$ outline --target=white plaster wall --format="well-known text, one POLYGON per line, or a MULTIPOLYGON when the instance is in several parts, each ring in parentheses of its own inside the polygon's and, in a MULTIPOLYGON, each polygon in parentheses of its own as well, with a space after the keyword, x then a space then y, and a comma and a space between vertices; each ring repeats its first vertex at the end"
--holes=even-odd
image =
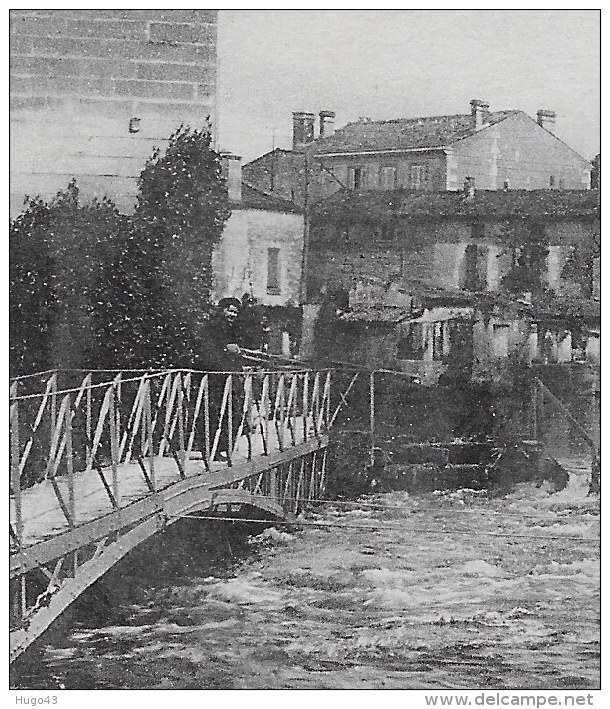
POLYGON ((220 242, 213 254, 214 287, 213 296, 216 300, 228 296, 241 297, 244 292, 251 293, 260 304, 277 306, 299 304, 303 235, 303 216, 298 214, 252 209, 235 209, 227 223, 220 242), (267 294, 267 252, 269 248, 279 248, 280 294, 267 294))

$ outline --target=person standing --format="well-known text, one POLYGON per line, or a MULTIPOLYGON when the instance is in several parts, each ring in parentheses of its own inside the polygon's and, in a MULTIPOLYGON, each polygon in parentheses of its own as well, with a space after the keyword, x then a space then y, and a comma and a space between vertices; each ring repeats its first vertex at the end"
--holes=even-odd
MULTIPOLYGON (((209 384, 210 448, 213 444, 215 435, 219 422, 227 376, 213 372, 235 373, 232 380, 232 393, 230 401, 232 417, 232 439, 234 443, 241 419, 243 402, 243 387, 241 379, 241 373, 246 362, 240 353, 243 343, 243 330, 240 318, 241 304, 238 298, 228 297, 220 300, 217 309, 208 322, 203 360, 204 370, 210 372, 209 384)), ((226 460, 229 456, 229 420, 228 411, 226 407, 221 424, 216 456, 216 460, 226 460)))

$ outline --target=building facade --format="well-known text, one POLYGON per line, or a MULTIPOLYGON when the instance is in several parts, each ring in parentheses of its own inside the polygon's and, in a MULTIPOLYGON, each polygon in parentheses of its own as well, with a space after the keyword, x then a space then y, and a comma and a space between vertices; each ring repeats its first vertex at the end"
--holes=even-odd
POLYGON ((333 131, 333 112, 321 111, 319 137, 314 139, 314 113, 293 113, 293 150, 272 150, 244 167, 244 174, 251 183, 302 204, 307 201, 311 204, 328 197, 341 189, 390 191, 398 188, 420 191, 460 190, 466 177, 473 177, 479 189, 589 189, 591 164, 554 135, 555 112, 539 109, 536 121, 520 110, 490 112, 488 103, 473 99, 470 113, 454 115, 377 121, 364 118, 333 131))
POLYGON ((599 250, 600 238, 599 193, 595 191, 477 191, 470 182, 464 192, 413 193, 404 191, 339 194, 314 208, 312 217, 307 296, 314 312, 332 302, 330 319, 335 321, 326 340, 336 342, 335 357, 354 357, 356 361, 400 369, 432 384, 454 365, 482 378, 503 370, 508 363, 599 362, 599 250))
POLYGON ((269 332, 269 347, 271 352, 291 356, 297 353, 301 332, 301 314, 300 305, 304 220, 302 210, 293 203, 270 195, 241 181, 240 159, 232 155, 223 157, 228 186, 231 214, 212 256, 213 284, 212 298, 217 301, 224 297, 248 298, 255 303, 258 314, 266 320, 269 332))
POLYGON ((137 178, 155 147, 161 147, 182 123, 198 129, 210 124, 215 131, 217 10, 49 10, 10 10, 10 39, 11 217, 21 211, 25 195, 50 198, 76 178, 83 199, 109 197, 126 213, 133 208, 137 178))

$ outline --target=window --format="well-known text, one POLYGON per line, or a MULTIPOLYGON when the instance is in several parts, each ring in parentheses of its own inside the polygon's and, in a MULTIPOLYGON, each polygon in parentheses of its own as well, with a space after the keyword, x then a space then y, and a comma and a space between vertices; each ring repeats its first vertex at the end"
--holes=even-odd
POLYGON ((473 240, 478 241, 485 239, 485 226, 484 222, 475 222, 472 224, 472 228, 471 232, 473 240))
POLYGON ((348 171, 348 182, 351 189, 363 189, 365 186, 365 175, 364 168, 360 167, 351 167, 348 171))
POLYGON ((443 322, 435 322, 432 326, 433 350, 433 361, 442 361, 444 355, 448 353, 449 345, 447 328, 447 324, 444 320, 443 322))
POLYGON ((397 358, 408 360, 422 360, 424 351, 424 335, 423 328, 421 323, 412 323, 406 326, 406 330, 401 338, 398 342, 397 351, 397 358))
POLYGON ((430 179, 430 166, 427 162, 426 164, 416 165, 410 165, 409 185, 411 189, 417 190, 426 188, 430 179))
POLYGON ((392 166, 383 166, 380 171, 380 185, 382 189, 387 190, 395 189, 396 185, 397 175, 397 171, 396 167, 392 166))
POLYGON ((276 295, 281 293, 280 284, 280 277, 279 262, 280 248, 268 248, 267 253, 267 293, 276 295))
POLYGON ((465 249, 463 264, 463 277, 462 286, 465 290, 474 291, 481 291, 485 290, 486 282, 485 265, 485 249, 476 244, 468 244, 465 249))
POLYGON ((422 189, 425 177, 424 165, 410 165, 410 188, 415 190, 422 189))
POLYGON ((507 324, 493 324, 493 341, 492 345, 493 349, 493 355, 496 357, 500 357, 504 358, 508 357, 509 351, 509 342, 510 326, 507 324))

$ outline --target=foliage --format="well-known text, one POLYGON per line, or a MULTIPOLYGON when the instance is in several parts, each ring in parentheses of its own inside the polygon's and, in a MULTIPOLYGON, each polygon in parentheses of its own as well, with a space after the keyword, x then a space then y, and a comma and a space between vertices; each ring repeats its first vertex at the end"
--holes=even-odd
POLYGON ((53 314, 55 299, 51 276, 52 271, 51 248, 48 235, 49 205, 39 199, 30 199, 26 209, 10 224, 9 235, 10 261, 9 266, 9 286, 10 290, 9 311, 10 372, 12 376, 46 369, 50 360, 53 314))
POLYGON ((212 150, 210 133, 181 127, 171 137, 164 153, 156 149, 140 176, 136 211, 131 219, 121 214, 108 199, 80 205, 78 188, 74 180, 49 203, 39 198, 28 200, 26 208, 10 225, 10 305, 11 375, 23 374, 55 367, 72 368, 184 367, 197 365, 205 335, 205 324, 210 292, 212 249, 220 238, 229 213, 227 192, 220 170, 219 155, 212 150))
POLYGON ((541 295, 545 290, 543 274, 549 250, 548 246, 545 242, 544 227, 536 223, 523 220, 518 222, 507 222, 502 225, 501 236, 504 243, 504 250, 511 258, 511 265, 509 271, 502 279, 502 287, 509 293, 516 294, 528 292, 541 295))
POLYGON ((595 273, 595 267, 596 259, 600 259, 601 253, 599 234, 596 238, 588 239, 580 242, 574 246, 571 254, 566 262, 562 271, 562 277, 566 279, 574 282, 580 286, 582 294, 585 298, 590 298, 594 295, 595 273))
POLYGON ((110 260, 117 244, 125 234, 125 220, 109 200, 95 201, 83 208, 78 201, 78 187, 73 179, 65 191, 60 191, 49 204, 39 198, 29 200, 25 211, 16 218, 10 227, 10 283, 11 373, 28 373, 56 366, 93 366, 98 364, 95 354, 95 334, 91 327, 92 317, 98 307, 103 275, 102 266, 110 260))
POLYGON ((130 252, 129 271, 123 275, 144 289, 143 311, 138 313, 139 324, 147 323, 145 332, 134 332, 133 351, 141 351, 140 363, 147 365, 197 366, 205 331, 212 277, 211 263, 213 248, 220 240, 224 226, 230 215, 226 185, 221 173, 219 155, 212 150, 210 133, 181 126, 171 137, 164 153, 156 149, 140 176, 137 204, 133 219, 133 239, 137 247, 130 252))

